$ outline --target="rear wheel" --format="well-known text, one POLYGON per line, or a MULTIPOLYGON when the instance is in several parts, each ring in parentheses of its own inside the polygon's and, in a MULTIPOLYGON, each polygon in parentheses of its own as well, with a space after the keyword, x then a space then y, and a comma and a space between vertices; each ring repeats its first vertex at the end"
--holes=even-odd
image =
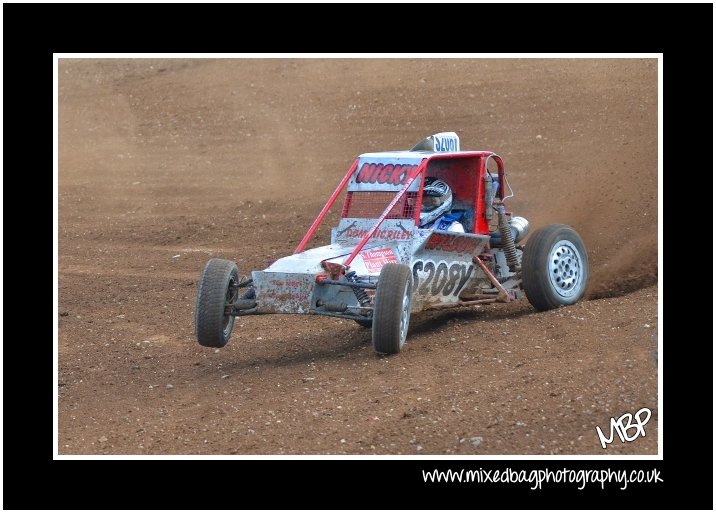
POLYGON ((208 347, 224 347, 228 341, 232 331, 235 317, 230 314, 238 295, 239 276, 236 264, 230 261, 221 259, 210 259, 204 269, 199 283, 195 308, 195 325, 197 339, 200 345, 208 347))
POLYGON ((583 241, 574 229, 567 225, 555 224, 541 228, 534 233, 527 242, 522 258, 523 288, 529 301, 535 309, 542 311, 576 303, 585 293, 589 275, 589 267, 587 254, 583 241))
POLYGON ((404 345, 407 335, 410 317, 410 312, 412 293, 412 274, 410 269, 407 265, 389 263, 382 267, 375 295, 372 334, 372 340, 375 352, 391 354, 398 353, 404 345))

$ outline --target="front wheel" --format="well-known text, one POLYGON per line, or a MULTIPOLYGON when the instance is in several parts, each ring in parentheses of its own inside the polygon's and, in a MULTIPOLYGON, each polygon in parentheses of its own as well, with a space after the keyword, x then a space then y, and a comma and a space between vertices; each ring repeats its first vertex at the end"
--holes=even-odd
POLYGON ((221 259, 211 259, 207 263, 201 276, 198 288, 195 309, 195 324, 197 341, 203 346, 219 348, 225 346, 229 339, 233 328, 235 317, 230 314, 238 295, 239 274, 236 264, 230 261, 221 259))
POLYGON ((583 241, 575 230, 568 225, 556 224, 540 228, 528 240, 522 256, 523 288, 529 301, 535 309, 542 311, 576 303, 585 293, 589 275, 589 266, 587 253, 583 241))
POLYGON ((375 352, 393 354, 399 352, 405 343, 409 324, 412 293, 412 274, 410 269, 407 265, 389 263, 382 267, 375 295, 372 332, 372 340, 375 352))

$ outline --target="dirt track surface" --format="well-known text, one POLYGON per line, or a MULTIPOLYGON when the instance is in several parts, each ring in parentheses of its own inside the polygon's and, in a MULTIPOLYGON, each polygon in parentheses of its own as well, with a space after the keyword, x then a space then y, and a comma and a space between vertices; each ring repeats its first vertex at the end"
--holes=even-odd
MULTIPOLYGON (((59 448, 63 454, 653 454, 657 453, 657 68, 654 60, 62 60, 59 70, 59 448), (572 224, 585 240, 592 268, 588 302, 539 314, 527 302, 413 315, 407 345, 399 355, 383 358, 372 351, 369 331, 348 321, 306 316, 238 317, 230 344, 218 351, 199 346, 192 335, 196 283, 207 258, 218 257, 236 261, 242 274, 265 267, 267 261, 290 254, 357 153, 408 148, 429 134, 445 130, 458 131, 464 149, 490 149, 503 156, 516 195, 509 207, 536 227, 555 222, 572 224), (601 449, 595 428, 609 429, 609 419, 647 406, 653 413, 643 438, 601 449)), ((317 235, 316 245, 329 239, 329 222, 317 235)))

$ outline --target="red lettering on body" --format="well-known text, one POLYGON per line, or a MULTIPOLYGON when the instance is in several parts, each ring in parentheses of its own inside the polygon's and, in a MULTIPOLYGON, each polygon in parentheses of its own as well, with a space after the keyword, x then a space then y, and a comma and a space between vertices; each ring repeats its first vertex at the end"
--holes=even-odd
POLYGON ((374 163, 364 163, 356 175, 355 182, 360 183, 398 185, 402 185, 410 173, 417 168, 417 165, 401 165, 374 163))
POLYGON ((475 239, 471 238, 448 235, 440 233, 432 233, 424 248, 426 249, 437 249, 445 251, 461 253, 473 253, 479 244, 479 239, 475 239))

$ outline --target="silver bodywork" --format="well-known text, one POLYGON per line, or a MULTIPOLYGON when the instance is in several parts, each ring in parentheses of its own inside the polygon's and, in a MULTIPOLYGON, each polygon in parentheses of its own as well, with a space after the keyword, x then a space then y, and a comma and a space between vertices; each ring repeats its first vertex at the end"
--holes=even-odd
MULTIPOLYGON (((466 297, 492 287, 487 275, 473 262, 473 258, 488 252, 489 236, 419 229, 410 221, 402 219, 385 220, 379 229, 351 264, 350 270, 355 271, 362 283, 369 285, 377 283, 381 268, 388 262, 409 265, 413 274, 413 289, 411 311, 416 312, 436 306, 460 302, 466 297)), ((352 318, 370 317, 372 307, 361 306, 351 286, 318 284, 316 278, 327 273, 322 262, 341 264, 375 222, 371 219, 345 218, 332 231, 331 244, 311 249, 279 259, 263 271, 253 271, 252 276, 258 302, 253 313, 320 314, 352 318)), ((491 250, 492 260, 487 260, 488 267, 502 279, 508 278, 510 274, 501 251, 491 250)))

